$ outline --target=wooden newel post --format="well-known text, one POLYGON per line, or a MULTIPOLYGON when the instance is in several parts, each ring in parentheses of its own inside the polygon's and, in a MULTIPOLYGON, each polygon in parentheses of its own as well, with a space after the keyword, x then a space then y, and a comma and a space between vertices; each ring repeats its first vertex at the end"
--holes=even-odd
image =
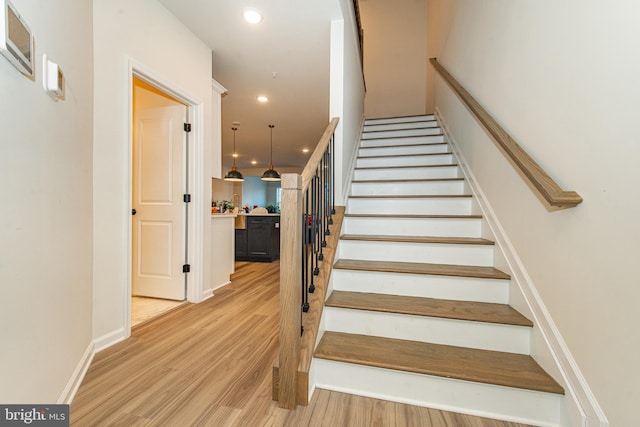
POLYGON ((300 356, 301 314, 301 306, 302 302, 301 293, 302 259, 301 261, 302 245, 302 177, 297 174, 283 174, 281 182, 282 193, 281 198, 281 231, 280 274, 280 321, 279 350, 279 376, 278 397, 279 407, 293 410, 296 406, 297 382, 297 374, 300 356))

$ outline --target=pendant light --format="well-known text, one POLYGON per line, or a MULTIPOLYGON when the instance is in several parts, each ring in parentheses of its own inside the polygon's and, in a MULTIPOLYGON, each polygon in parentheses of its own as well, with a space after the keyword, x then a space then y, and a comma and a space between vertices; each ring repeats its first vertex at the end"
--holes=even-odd
POLYGON ((271 137, 270 140, 271 140, 270 145, 271 143, 270 162, 269 169, 264 172, 261 178, 264 181, 280 181, 281 179, 280 175, 274 168, 272 163, 273 139, 273 128, 275 127, 272 123, 269 125, 271 137))
POLYGON ((238 171, 235 162, 236 155, 235 138, 235 134, 237 130, 237 127, 232 127, 233 133, 233 165, 231 170, 225 175, 224 180, 229 181, 236 182, 240 182, 244 181, 243 175, 238 171))

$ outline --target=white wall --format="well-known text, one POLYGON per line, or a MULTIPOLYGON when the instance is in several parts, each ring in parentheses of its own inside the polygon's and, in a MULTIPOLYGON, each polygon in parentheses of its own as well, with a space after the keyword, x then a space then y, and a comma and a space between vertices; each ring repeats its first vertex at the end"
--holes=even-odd
POLYGON ((261 180, 261 177, 255 176, 246 176, 244 181, 242 184, 242 204, 248 204, 251 208, 255 205, 261 207, 265 207, 267 204, 267 182, 261 180))
POLYGON ((579 207, 550 213, 532 192, 446 86, 437 80, 435 103, 452 130, 480 184, 579 367, 613 427, 638 424, 637 404, 640 396, 640 371, 637 367, 640 339, 635 316, 640 295, 637 265, 640 258, 640 201, 637 196, 640 179, 637 115, 640 110, 640 52, 638 48, 640 3, 629 1, 604 2, 593 0, 543 1, 470 0, 431 0, 429 13, 433 20, 450 23, 429 34, 438 39, 432 48, 436 57, 550 174, 565 189, 577 191, 585 200, 579 207))
POLYGON ((126 336, 126 291, 130 278, 128 266, 130 210, 129 98, 128 64, 131 59, 161 83, 177 90, 197 104, 196 127, 191 137, 192 154, 199 146, 202 152, 191 165, 193 172, 201 175, 202 179, 192 183, 191 192, 195 199, 191 207, 196 211, 197 221, 202 221, 201 237, 203 246, 202 257, 191 261, 192 269, 205 285, 209 283, 210 235, 209 226, 212 163, 219 158, 219 146, 212 147, 212 90, 210 49, 196 37, 162 6, 154 0, 139 0, 134 2, 122 0, 94 0, 94 66, 95 70, 94 157, 94 300, 93 335, 100 347, 126 336))
POLYGON ((426 29, 427 15, 427 0, 368 0, 359 2, 362 23, 364 34, 364 65, 367 90, 365 101, 365 110, 367 118, 425 114, 426 85, 425 75, 427 67, 427 33, 426 29))
POLYGON ((235 192, 235 187, 239 184, 241 185, 242 183, 236 183, 228 181, 222 179, 212 178, 212 202, 214 201, 219 202, 223 200, 232 200, 234 192, 242 196, 240 191, 240 193, 235 192))
POLYGON ((92 2, 73 0, 46 2, 35 0, 12 0, 14 5, 30 27, 35 37, 35 82, 21 75, 4 57, 0 57, 0 193, 0 341, 2 345, 0 352, 0 403, 53 403, 67 400, 70 391, 66 387, 81 359, 91 353, 92 323, 91 309, 92 227, 92 86, 93 78, 92 47, 92 2), (41 69, 43 52, 62 67, 66 81, 66 99, 55 103, 43 90, 41 69))
POLYGON ((339 0, 344 20, 337 20, 331 22, 330 97, 330 118, 339 116, 340 120, 335 133, 335 148, 336 152, 335 177, 336 205, 345 205, 348 186, 362 127, 364 112, 364 98, 365 90, 359 54, 357 31, 355 27, 353 4, 351 0, 339 0))

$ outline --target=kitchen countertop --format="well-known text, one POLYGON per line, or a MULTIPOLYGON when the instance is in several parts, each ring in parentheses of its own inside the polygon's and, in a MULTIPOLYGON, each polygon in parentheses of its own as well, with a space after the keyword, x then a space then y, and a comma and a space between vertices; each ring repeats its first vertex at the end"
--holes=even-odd
POLYGON ((234 218, 238 216, 238 214, 232 214, 234 213, 229 214, 213 213, 211 215, 212 219, 217 218, 234 218))
POLYGON ((238 216, 256 217, 263 216, 280 216, 280 213, 276 213, 258 214, 253 214, 249 213, 249 214, 242 213, 238 213, 238 216))

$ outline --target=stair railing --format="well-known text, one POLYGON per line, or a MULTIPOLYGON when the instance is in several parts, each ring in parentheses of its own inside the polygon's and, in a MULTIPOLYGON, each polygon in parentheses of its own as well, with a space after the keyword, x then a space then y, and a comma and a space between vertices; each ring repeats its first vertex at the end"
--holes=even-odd
POLYGON ((314 292, 314 278, 320 271, 319 264, 324 259, 323 250, 335 210, 335 140, 334 135, 339 119, 334 117, 328 125, 303 171, 302 174, 283 174, 281 184, 282 191, 281 200, 280 297, 280 312, 278 396, 279 407, 292 409, 296 407, 297 373, 300 357, 300 337, 303 332, 302 325, 302 314, 309 309, 309 294, 314 292))
POLYGON ((431 63, 444 80, 452 89, 474 116, 524 175, 545 200, 552 206, 563 209, 578 206, 583 200, 577 192, 563 190, 543 169, 540 165, 531 158, 528 154, 496 121, 446 69, 434 58, 430 58, 431 63))
POLYGON ((355 23, 357 28, 358 38, 358 42, 360 59, 362 67, 364 67, 364 33, 361 18, 358 0, 353 0, 355 19, 355 23))

